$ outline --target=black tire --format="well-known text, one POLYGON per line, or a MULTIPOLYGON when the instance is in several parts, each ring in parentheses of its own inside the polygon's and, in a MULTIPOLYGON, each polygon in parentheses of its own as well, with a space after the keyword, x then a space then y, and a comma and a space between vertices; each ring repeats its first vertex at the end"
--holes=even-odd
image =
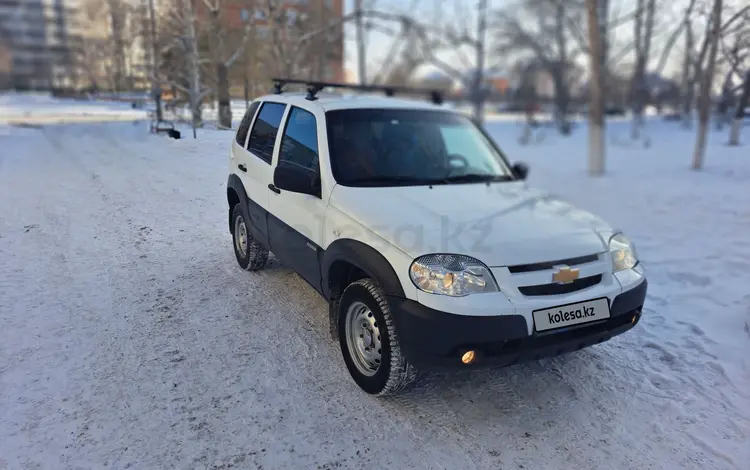
POLYGON ((255 240, 250 232, 243 212, 239 203, 234 206, 232 213, 232 229, 233 247, 236 258, 239 265, 242 269, 250 271, 255 271, 263 268, 268 260, 269 251, 264 248, 255 240), (244 224, 247 241, 244 255, 238 247, 240 244, 238 240, 238 228, 240 224, 244 224))
POLYGON ((378 396, 394 395, 402 391, 416 378, 417 370, 407 362, 401 351, 391 311, 380 286, 371 279, 361 279, 349 285, 344 291, 338 304, 338 335, 343 358, 350 373, 355 382, 367 393, 378 396), (380 363, 373 375, 367 375, 361 372, 355 363, 347 339, 347 324, 350 308, 356 301, 365 305, 374 316, 376 324, 385 325, 385 328, 378 327, 380 342, 380 363))

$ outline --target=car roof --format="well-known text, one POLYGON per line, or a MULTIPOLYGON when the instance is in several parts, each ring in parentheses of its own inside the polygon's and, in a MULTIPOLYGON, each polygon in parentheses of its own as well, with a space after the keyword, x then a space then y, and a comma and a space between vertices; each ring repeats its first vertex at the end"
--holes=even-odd
POLYGON ((365 94, 352 94, 318 93, 314 101, 306 99, 307 93, 292 93, 271 94, 258 97, 255 101, 269 101, 290 104, 306 109, 312 109, 317 106, 325 111, 348 109, 370 109, 374 108, 389 109, 407 109, 428 110, 450 112, 454 112, 444 107, 423 100, 411 99, 403 99, 365 94))

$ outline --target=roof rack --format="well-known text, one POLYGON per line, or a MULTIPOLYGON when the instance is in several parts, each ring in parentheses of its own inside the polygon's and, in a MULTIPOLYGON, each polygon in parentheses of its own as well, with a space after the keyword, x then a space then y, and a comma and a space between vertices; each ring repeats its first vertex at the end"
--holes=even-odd
POLYGON ((384 85, 366 85, 339 83, 323 82, 293 79, 277 78, 272 78, 274 83, 272 93, 275 94, 282 94, 284 86, 288 84, 305 85, 307 89, 307 94, 306 99, 312 101, 317 99, 317 93, 326 88, 339 88, 353 90, 357 91, 382 92, 389 97, 394 96, 395 92, 416 95, 427 95, 432 103, 439 105, 443 103, 443 98, 440 90, 403 87, 384 85))

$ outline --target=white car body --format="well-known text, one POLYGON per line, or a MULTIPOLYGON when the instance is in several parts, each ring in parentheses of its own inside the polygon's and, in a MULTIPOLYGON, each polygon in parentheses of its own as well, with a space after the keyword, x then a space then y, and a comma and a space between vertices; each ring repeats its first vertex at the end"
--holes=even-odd
MULTIPOLYGON (((259 221, 257 227, 268 226, 268 248, 293 268, 327 299, 335 300, 330 262, 325 261, 330 247, 343 239, 360 243, 382 255, 397 278, 401 288, 385 285, 386 296, 396 302, 409 301, 456 318, 524 317, 526 334, 530 337, 542 332, 535 328, 534 312, 596 299, 606 299, 610 308, 617 297, 640 286, 645 297, 645 277, 641 264, 614 273, 609 241, 619 231, 595 216, 530 186, 523 180, 487 184, 483 183, 381 187, 354 187, 337 184, 331 167, 326 119, 326 112, 345 109, 401 109, 454 112, 441 107, 419 102, 362 96, 318 95, 315 100, 306 99, 305 94, 274 94, 257 98, 256 103, 277 103, 285 106, 271 155, 264 161, 247 148, 258 111, 251 107, 246 138, 233 142, 230 161, 229 209, 245 196, 238 196, 243 190, 252 204, 248 210, 250 219, 259 221), (320 196, 278 190, 273 184, 287 118, 294 107, 310 112, 316 119, 320 196), (475 258, 488 267, 497 283, 498 291, 456 297, 426 292, 417 287, 410 277, 410 266, 420 256, 437 253, 457 254, 475 258), (594 284, 579 290, 549 295, 525 295, 522 290, 552 284, 554 274, 565 261, 583 257, 585 262, 570 265, 582 278, 599 279, 594 284), (517 271, 518 265, 537 265, 517 271), (237 171, 239 165, 248 171, 237 171)), ((643 299, 628 302, 628 322, 634 324, 640 316, 643 299)), ((400 336, 408 340, 409 331, 401 331, 400 336)), ((610 338, 603 336, 597 342, 610 338)))

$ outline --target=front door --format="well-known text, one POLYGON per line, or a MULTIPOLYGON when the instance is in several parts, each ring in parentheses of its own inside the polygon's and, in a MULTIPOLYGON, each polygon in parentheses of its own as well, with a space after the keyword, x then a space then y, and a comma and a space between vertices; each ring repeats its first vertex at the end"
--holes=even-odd
MULTIPOLYGON (((279 189, 271 184, 269 198, 270 212, 268 221, 271 250, 315 288, 321 291, 321 279, 320 262, 323 224, 328 198, 323 199, 320 195, 301 194, 279 189)), ((274 168, 281 162, 303 167, 319 178, 318 126, 316 116, 310 112, 291 105, 287 115, 274 168)), ((330 188, 322 188, 322 194, 330 193, 330 188)))

